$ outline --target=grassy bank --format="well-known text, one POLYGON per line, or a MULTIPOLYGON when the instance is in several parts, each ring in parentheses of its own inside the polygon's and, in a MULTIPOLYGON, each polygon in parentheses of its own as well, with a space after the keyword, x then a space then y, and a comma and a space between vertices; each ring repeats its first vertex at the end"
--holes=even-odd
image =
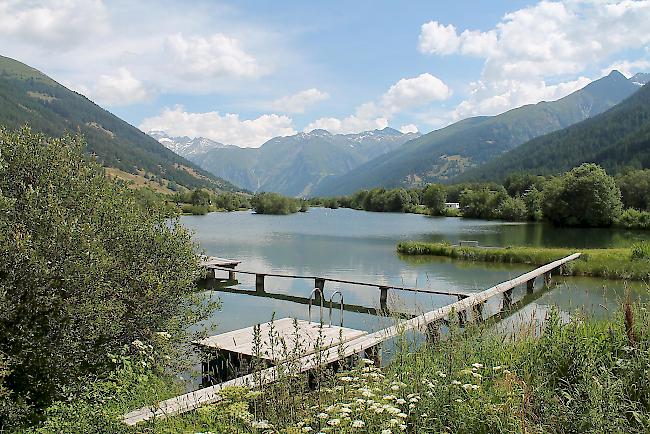
POLYGON ((225 400, 179 416, 147 422, 134 428, 121 425, 115 419, 126 406, 147 401, 161 385, 155 376, 147 376, 145 367, 131 369, 93 389, 92 401, 62 403, 55 406, 38 432, 146 432, 157 433, 180 432, 285 433, 364 433, 437 432, 472 433, 618 432, 645 433, 650 427, 650 315, 645 304, 632 308, 629 304, 609 320, 597 321, 587 318, 576 318, 566 323, 553 311, 544 325, 541 336, 536 336, 527 328, 508 340, 488 329, 469 328, 463 331, 453 321, 444 341, 418 346, 403 337, 391 365, 380 370, 367 361, 346 372, 317 371, 313 377, 314 388, 308 389, 305 375, 292 376, 289 371, 275 384, 260 391, 232 388, 224 392, 225 400))
POLYGON ((475 261, 528 264, 540 266, 579 251, 583 254, 578 260, 567 263, 563 269, 563 274, 570 275, 632 280, 644 280, 650 278, 650 256, 647 245, 641 244, 629 248, 595 249, 579 249, 523 247, 489 248, 479 247, 453 246, 443 243, 409 242, 398 243, 397 250, 400 254, 411 255, 427 255, 447 257, 468 261, 475 261))

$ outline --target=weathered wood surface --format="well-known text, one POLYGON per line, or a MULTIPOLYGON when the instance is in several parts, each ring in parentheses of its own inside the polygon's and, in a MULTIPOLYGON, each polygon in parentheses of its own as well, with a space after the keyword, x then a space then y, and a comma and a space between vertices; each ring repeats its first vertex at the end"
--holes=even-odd
MULTIPOLYGON (((284 318, 272 322, 264 323, 259 325, 259 336, 260 340, 257 357, 277 363, 294 354, 308 355, 314 353, 318 347, 322 350, 330 348, 360 337, 368 332, 342 327, 325 325, 321 327, 320 323, 297 320, 295 324, 293 318, 284 318)), ((254 339, 254 326, 241 329, 209 337, 195 342, 198 346, 216 350, 224 350, 248 356, 255 356, 254 339)))
MULTIPOLYGON (((393 326, 360 337, 347 342, 342 350, 337 347, 329 348, 317 356, 313 354, 301 358, 297 363, 300 372, 306 372, 315 368, 318 364, 327 365, 343 358, 349 357, 374 347, 389 339, 393 338, 406 331, 417 329, 427 334, 428 325, 446 318, 454 312, 465 312, 495 296, 500 295, 541 275, 548 273, 566 263, 580 257, 580 253, 576 253, 545 265, 508 281, 496 285, 485 290, 471 295, 467 297, 409 320, 402 321, 393 326)), ((134 425, 139 422, 156 418, 161 418, 193 410, 203 405, 218 402, 221 398, 219 391, 226 387, 235 386, 257 387, 274 382, 278 377, 278 367, 272 367, 253 374, 248 375, 160 402, 157 407, 148 407, 133 411, 125 415, 123 419, 126 424, 134 425)))
POLYGON ((199 265, 211 269, 215 269, 224 268, 229 271, 233 268, 239 265, 241 261, 230 259, 208 256, 202 256, 199 261, 199 265))

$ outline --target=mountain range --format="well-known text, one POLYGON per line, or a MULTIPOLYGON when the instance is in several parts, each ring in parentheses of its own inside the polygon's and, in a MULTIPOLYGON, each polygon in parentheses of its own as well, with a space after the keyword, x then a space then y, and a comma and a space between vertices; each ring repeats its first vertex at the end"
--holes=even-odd
POLYGON ((258 148, 242 148, 230 145, 229 146, 204 138, 170 137, 159 131, 148 132, 167 147, 199 165, 204 169, 231 182, 251 191, 272 191, 292 196, 309 197, 321 183, 329 178, 344 174, 377 157, 398 148, 406 142, 420 136, 418 133, 403 133, 391 128, 364 132, 357 134, 333 134, 321 129, 300 133, 290 136, 273 138, 258 148))
POLYGON ((148 183, 150 178, 158 180, 161 186, 181 185, 190 188, 204 187, 230 191, 238 189, 233 184, 217 177, 164 147, 156 140, 95 104, 84 96, 68 89, 39 71, 13 59, 0 56, 0 125, 15 129, 27 124, 34 130, 52 136, 61 136, 67 132, 84 134, 87 144, 87 152, 103 165, 110 168, 109 173, 121 178, 148 183))
POLYGON ((616 70, 607 76, 592 82, 583 88, 559 100, 528 105, 508 111, 500 115, 469 118, 417 138, 392 151, 382 155, 340 176, 326 179, 314 189, 314 194, 324 196, 348 194, 363 188, 407 186, 416 186, 431 182, 448 182, 469 168, 480 165, 536 137, 559 130, 604 112, 632 94, 648 79, 647 75, 640 74, 629 79, 616 70))
MULTIPOLYGON (((616 106, 601 114, 564 129, 533 139, 485 164, 465 173, 460 180, 499 180, 513 172, 525 172, 544 175, 561 173, 584 162, 593 162, 599 164, 611 173, 621 172, 625 167, 638 168, 650 168, 650 84, 645 84, 634 94, 616 106)), ((646 83, 650 75, 646 74, 646 83)))

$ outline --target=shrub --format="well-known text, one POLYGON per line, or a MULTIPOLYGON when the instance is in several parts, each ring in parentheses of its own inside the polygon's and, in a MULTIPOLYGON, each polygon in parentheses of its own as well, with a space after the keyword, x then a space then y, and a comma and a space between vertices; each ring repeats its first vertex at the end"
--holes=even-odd
POLYGON ((497 216, 503 220, 512 221, 523 221, 527 220, 528 215, 528 211, 524 200, 518 197, 513 198, 508 196, 501 202, 497 210, 497 216))
POLYGON ((650 229, 650 212, 646 211, 639 211, 635 209, 631 208, 624 211, 616 220, 615 225, 619 227, 630 229, 650 229))
POLYGON ((188 325, 205 316, 214 305, 197 306, 193 288, 200 271, 190 233, 175 220, 169 221, 164 213, 140 207, 129 189, 108 180, 101 166, 85 161, 83 140, 79 137, 49 138, 25 128, 15 132, 0 130, 0 248, 0 351, 10 357, 12 370, 4 381, 14 401, 26 400, 38 410, 84 383, 87 377, 103 373, 112 366, 107 353, 114 353, 135 339, 150 340, 157 331, 166 330, 176 339, 188 339, 184 331, 188 325))
POLYGON ((631 252, 631 259, 633 260, 650 259, 650 243, 646 242, 640 242, 632 245, 631 252))
POLYGON ((259 193, 253 196, 250 202, 254 210, 258 214, 268 214, 285 215, 298 212, 302 206, 300 200, 293 198, 287 197, 277 193, 273 193, 263 192, 264 193, 259 193))

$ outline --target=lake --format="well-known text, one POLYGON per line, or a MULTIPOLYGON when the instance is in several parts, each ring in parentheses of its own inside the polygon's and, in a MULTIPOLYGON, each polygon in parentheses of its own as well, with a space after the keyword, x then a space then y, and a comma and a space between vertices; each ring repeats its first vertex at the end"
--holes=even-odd
MULTIPOLYGON (((487 246, 528 245, 584 248, 593 247, 625 246, 637 240, 650 238, 649 233, 608 229, 560 229, 542 224, 513 223, 392 213, 375 213, 345 209, 312 208, 309 212, 283 216, 257 215, 251 212, 212 213, 204 216, 183 216, 180 221, 194 232, 194 237, 206 254, 241 260, 240 270, 342 278, 358 281, 450 291, 477 291, 514 277, 534 268, 526 265, 455 262, 447 258, 413 257, 397 255, 395 248, 397 243, 403 240, 443 241, 476 240, 487 246)), ((554 278, 559 286, 545 293, 518 313, 520 317, 543 317, 551 305, 556 305, 566 315, 582 307, 597 316, 606 315, 616 308, 625 292, 625 282, 586 278, 558 277, 554 278)), ((308 319, 307 305, 266 297, 218 292, 222 307, 209 322, 221 333, 276 318, 291 317, 308 319)), ((446 295, 417 294, 390 290, 389 307, 394 310, 420 313, 456 300, 446 295)), ((375 288, 327 282, 325 288, 326 299, 336 290, 343 291, 345 304, 379 307, 379 291, 375 288)), ((312 280, 266 278, 266 292, 308 298, 314 284, 312 280)), ((345 312, 345 326, 366 330, 374 330, 386 325, 387 319, 361 313, 345 312)), ((647 287, 642 283, 628 284, 633 297, 649 298, 647 287)), ((238 274, 240 290, 251 290, 255 288, 254 276, 238 274)), ((318 320, 318 308, 313 312, 318 320)), ((338 323, 338 311, 333 322, 338 323)))

